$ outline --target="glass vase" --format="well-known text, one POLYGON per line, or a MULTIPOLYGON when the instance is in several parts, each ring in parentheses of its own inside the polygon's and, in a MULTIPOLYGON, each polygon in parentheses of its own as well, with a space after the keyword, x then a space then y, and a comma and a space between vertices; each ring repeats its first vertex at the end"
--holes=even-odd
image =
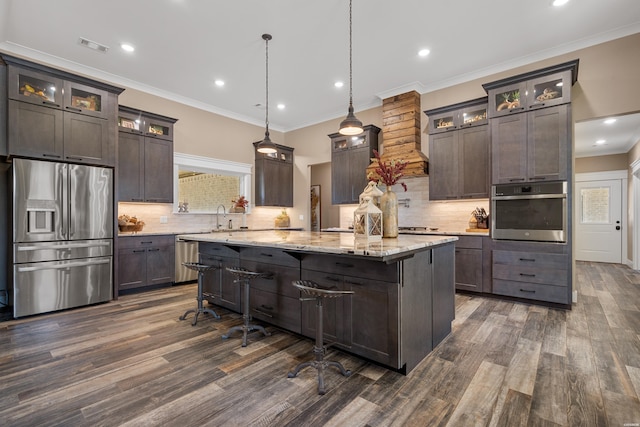
POLYGON ((398 201, 396 193, 391 190, 389 186, 387 186, 386 190, 380 197, 380 207, 383 217, 383 238, 396 238, 398 235, 398 201))

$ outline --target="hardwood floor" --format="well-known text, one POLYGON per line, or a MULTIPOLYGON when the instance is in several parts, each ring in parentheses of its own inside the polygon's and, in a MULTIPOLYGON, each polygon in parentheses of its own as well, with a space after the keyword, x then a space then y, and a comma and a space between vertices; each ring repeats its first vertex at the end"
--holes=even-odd
POLYGON ((0 323, 0 424, 10 426, 62 425, 67 426, 202 426, 481 426, 619 426, 640 424, 640 274, 622 265, 577 262, 576 285, 579 301, 568 311, 468 295, 456 295, 456 318, 451 335, 407 377, 342 352, 330 350, 329 357, 340 361, 354 373, 349 379, 331 371, 326 375, 327 395, 317 396, 315 371, 303 370, 296 379, 287 379, 287 372, 302 360, 308 359, 313 341, 270 327, 271 337, 251 334, 247 348, 240 347, 240 338, 220 339, 229 326, 241 323, 240 315, 217 308, 221 321, 202 315, 196 327, 177 318, 194 305, 195 284, 122 297, 117 301, 92 307, 0 323))

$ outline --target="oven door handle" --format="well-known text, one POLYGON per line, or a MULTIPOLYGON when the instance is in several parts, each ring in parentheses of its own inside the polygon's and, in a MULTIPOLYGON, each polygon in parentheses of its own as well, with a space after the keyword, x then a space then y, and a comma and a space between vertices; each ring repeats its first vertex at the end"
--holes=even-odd
POLYGON ((563 193, 564 194, 534 194, 523 196, 493 196, 493 200, 516 200, 539 199, 566 199, 567 195, 563 193))

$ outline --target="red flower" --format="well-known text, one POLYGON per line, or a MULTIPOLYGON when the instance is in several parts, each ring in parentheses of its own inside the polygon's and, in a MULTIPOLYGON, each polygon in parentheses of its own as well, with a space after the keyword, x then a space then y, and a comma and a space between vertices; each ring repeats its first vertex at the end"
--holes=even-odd
POLYGON ((378 165, 375 169, 375 173, 370 173, 367 178, 371 181, 375 181, 379 184, 382 183, 389 187, 398 183, 403 187, 404 191, 407 191, 407 185, 403 182, 398 182, 403 176, 403 171, 406 167, 408 163, 407 161, 393 159, 387 162, 383 162, 380 157, 378 150, 373 150, 375 158, 371 161, 377 161, 378 165))

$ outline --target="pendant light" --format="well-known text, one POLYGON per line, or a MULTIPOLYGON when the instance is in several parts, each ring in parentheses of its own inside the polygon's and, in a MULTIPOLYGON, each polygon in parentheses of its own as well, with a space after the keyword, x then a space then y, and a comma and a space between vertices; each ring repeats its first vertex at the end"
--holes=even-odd
POLYGON ((350 136, 357 135, 363 132, 363 125, 361 121, 356 118, 354 114, 352 90, 352 0, 350 0, 349 5, 349 105, 347 117, 341 122, 339 132, 340 134, 350 136))
POLYGON ((266 108, 265 131, 265 137, 257 146, 257 151, 261 153, 269 154, 276 153, 277 149, 276 144, 271 141, 269 134, 269 99, 268 76, 268 44, 272 37, 270 34, 263 34, 261 39, 265 40, 266 50, 265 48, 266 54, 266 108))

